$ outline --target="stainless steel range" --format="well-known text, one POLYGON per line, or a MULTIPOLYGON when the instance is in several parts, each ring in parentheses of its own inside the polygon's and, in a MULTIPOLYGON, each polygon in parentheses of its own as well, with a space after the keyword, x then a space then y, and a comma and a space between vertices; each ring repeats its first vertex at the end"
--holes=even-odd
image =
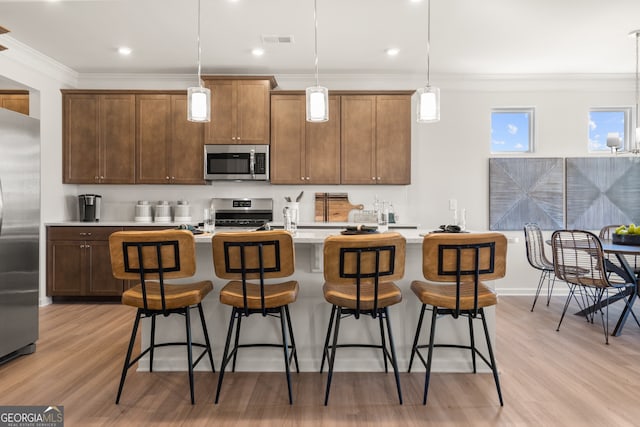
POLYGON ((212 201, 215 207, 215 223, 216 227, 260 227, 269 222, 273 221, 273 199, 265 198, 214 198, 212 201))

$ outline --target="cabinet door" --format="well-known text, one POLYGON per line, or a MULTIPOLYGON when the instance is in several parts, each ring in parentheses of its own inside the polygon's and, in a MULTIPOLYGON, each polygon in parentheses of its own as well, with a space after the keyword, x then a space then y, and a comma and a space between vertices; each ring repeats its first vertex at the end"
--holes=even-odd
POLYGON ((411 97, 401 95, 378 95, 376 103, 376 178, 378 184, 410 184, 411 180, 411 97))
POLYGON ((113 277, 110 258, 109 241, 95 240, 97 241, 87 241, 84 248, 85 254, 85 262, 87 270, 88 283, 86 295, 91 296, 120 296, 123 291, 123 280, 118 280, 113 277))
POLYGON ((100 165, 100 182, 108 184, 126 184, 135 182, 135 96, 127 94, 110 94, 108 95, 100 95, 100 139, 99 143, 100 165))
POLYGON ((205 140, 207 144, 228 144, 235 143, 234 115, 233 92, 233 80, 210 80, 205 82, 207 87, 211 90, 211 121, 205 125, 205 140))
POLYGON ((239 80, 234 82, 236 90, 235 113, 234 122, 236 127, 235 142, 241 144, 269 144, 270 138, 270 111, 269 94, 270 86, 268 81, 264 80, 239 80))
MULTIPOLYGON (((168 164, 171 126, 170 122, 171 114, 171 100, 170 95, 136 95, 136 116, 137 120, 136 141, 136 183, 153 184, 162 184, 171 182, 168 164)), ((184 120, 187 121, 185 112, 184 120)))
POLYGON ((306 124, 306 147, 305 154, 306 176, 306 183, 311 184, 340 184, 340 178, 340 99, 336 96, 329 96, 329 122, 313 123, 306 122, 305 105, 303 97, 302 119, 306 124))
POLYGON ((271 120, 272 134, 270 152, 271 165, 270 172, 270 180, 272 184, 305 184, 306 173, 305 166, 305 97, 300 95, 272 95, 271 100, 271 120))
POLYGON ((29 115, 29 94, 0 94, 0 107, 14 111, 22 114, 29 115))
POLYGON ((84 290, 86 286, 85 279, 84 246, 84 241, 49 241, 47 245, 47 296, 75 296, 84 295, 84 290))
POLYGON ((204 184, 204 124, 191 122, 187 120, 187 95, 171 95, 171 115, 170 120, 172 129, 169 147, 169 169, 172 183, 177 184, 204 184))
POLYGON ((87 183, 99 183, 98 160, 98 140, 99 102, 98 95, 90 94, 64 94, 63 100, 63 183, 72 183, 76 184, 87 183))
POLYGON ((371 95, 341 96, 341 184, 371 184, 376 183, 375 162, 375 152, 376 130, 375 121, 376 117, 375 96, 371 95))

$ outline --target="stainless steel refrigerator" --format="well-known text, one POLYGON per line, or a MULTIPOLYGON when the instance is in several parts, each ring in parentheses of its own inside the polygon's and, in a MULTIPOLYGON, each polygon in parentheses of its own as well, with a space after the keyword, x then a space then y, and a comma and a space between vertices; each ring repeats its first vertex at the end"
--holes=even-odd
POLYGON ((35 343, 38 338, 39 257, 40 193, 40 125, 39 120, 8 110, 0 108, 0 363, 6 362, 14 357, 35 351, 35 343))

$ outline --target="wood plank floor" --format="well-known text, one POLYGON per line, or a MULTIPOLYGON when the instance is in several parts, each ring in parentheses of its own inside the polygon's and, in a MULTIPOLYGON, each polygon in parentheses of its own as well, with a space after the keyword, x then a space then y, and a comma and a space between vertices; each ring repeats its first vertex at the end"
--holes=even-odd
MULTIPOLYGON (((640 329, 631 319, 620 337, 610 337, 610 345, 605 345, 600 322, 589 324, 583 318, 568 315, 559 333, 555 329, 564 298, 554 298, 549 308, 540 302, 534 313, 529 312, 531 297, 501 297, 497 310, 497 352, 505 405, 500 408, 491 374, 467 374, 435 373, 432 377, 428 406, 421 405, 424 374, 419 372, 401 375, 405 404, 398 406, 392 373, 335 373, 329 407, 323 407, 324 375, 313 373, 293 374, 295 405, 288 405, 283 373, 236 373, 226 375, 220 405, 212 404, 217 374, 196 372, 196 405, 189 404, 187 377, 185 373, 129 373, 120 406, 114 404, 120 371, 134 314, 130 308, 117 305, 52 305, 41 308, 40 337, 36 353, 0 365, 0 405, 65 405, 65 426, 374 426, 452 426, 456 425, 553 426, 640 426, 640 329)), ((612 308, 610 318, 615 319, 618 312, 612 308)))

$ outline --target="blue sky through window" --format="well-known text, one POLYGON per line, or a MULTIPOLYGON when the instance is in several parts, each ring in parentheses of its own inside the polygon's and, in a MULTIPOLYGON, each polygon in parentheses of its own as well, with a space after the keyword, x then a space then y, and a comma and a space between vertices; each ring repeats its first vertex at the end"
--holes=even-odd
POLYGON ((607 135, 610 133, 618 133, 621 140, 624 144, 625 138, 625 111, 621 110, 613 111, 590 111, 589 116, 589 151, 610 151, 606 145, 607 135))
POLYGON ((491 118, 491 152, 495 153, 504 152, 525 152, 532 151, 530 137, 532 135, 530 127, 531 125, 531 116, 532 112, 524 111, 493 111, 491 118))

